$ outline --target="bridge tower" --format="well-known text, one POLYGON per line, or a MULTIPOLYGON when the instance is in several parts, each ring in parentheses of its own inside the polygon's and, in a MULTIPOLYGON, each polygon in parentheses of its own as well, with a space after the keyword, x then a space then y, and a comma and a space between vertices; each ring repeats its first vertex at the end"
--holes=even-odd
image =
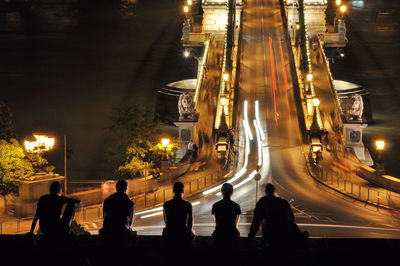
MULTIPOLYGON (((202 0, 202 7, 204 12, 203 17, 203 26, 202 33, 209 33, 218 35, 219 34, 226 34, 228 17, 228 5, 229 0, 202 0)), ((239 24, 242 0, 230 0, 235 2, 236 8, 236 12, 235 16, 236 20, 235 23, 237 27, 239 24)))
POLYGON ((304 3, 305 13, 305 22, 307 25, 308 32, 312 34, 321 34, 325 33, 326 29, 326 16, 327 0, 292 0, 287 0, 286 3, 288 19, 288 25, 291 36, 293 39, 294 30, 295 32, 296 23, 299 23, 299 15, 298 11, 299 3, 301 1, 304 3))

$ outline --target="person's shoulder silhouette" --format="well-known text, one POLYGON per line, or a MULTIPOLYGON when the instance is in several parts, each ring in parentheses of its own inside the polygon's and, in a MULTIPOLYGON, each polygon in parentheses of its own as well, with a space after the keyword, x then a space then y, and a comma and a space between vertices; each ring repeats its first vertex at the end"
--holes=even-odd
POLYGON ((213 236, 218 242, 227 242, 235 241, 240 235, 237 226, 241 212, 240 205, 231 200, 231 197, 233 193, 233 186, 229 183, 224 183, 221 189, 223 199, 213 204, 212 209, 212 213, 215 217, 216 226, 214 231, 213 236))
POLYGON ((131 227, 133 223, 134 215, 134 204, 126 193, 128 186, 127 182, 124 180, 119 180, 116 185, 117 192, 111 195, 106 199, 104 200, 103 209, 103 214, 104 218, 103 227, 102 233, 121 232, 131 231, 131 227))
POLYGON ((76 206, 81 200, 72 199, 61 195, 61 183, 55 180, 50 186, 50 194, 42 196, 39 200, 37 206, 36 212, 34 218, 32 222, 30 233, 33 233, 36 226, 37 221, 39 221, 39 226, 42 233, 52 235, 68 234, 70 226, 74 216, 76 206))
POLYGON ((176 182, 173 186, 173 190, 175 195, 173 199, 169 201, 165 202, 163 206, 164 214, 165 227, 163 231, 163 236, 167 241, 170 245, 171 243, 173 246, 180 245, 186 246, 191 239, 193 235, 192 229, 193 225, 193 221, 192 206, 190 202, 186 201, 181 197, 184 191, 184 185, 180 182, 176 182))

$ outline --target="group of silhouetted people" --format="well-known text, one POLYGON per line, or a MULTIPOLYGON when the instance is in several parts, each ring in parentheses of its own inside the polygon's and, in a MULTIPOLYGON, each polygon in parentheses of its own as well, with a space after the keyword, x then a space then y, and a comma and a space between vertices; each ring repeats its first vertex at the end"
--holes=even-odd
MULTIPOLYGON (((254 212, 253 219, 248 236, 248 240, 253 240, 260 226, 263 238, 270 247, 293 247, 308 237, 307 232, 302 233, 295 223, 295 218, 289 203, 285 200, 275 195, 275 187, 271 184, 266 184, 265 189, 266 195, 258 200, 254 212)), ((71 223, 79 200, 68 198, 61 195, 61 184, 56 181, 51 184, 49 195, 42 196, 38 202, 35 216, 29 233, 33 233, 38 219, 41 232, 45 235, 57 236, 68 235, 71 223)), ((173 186, 174 198, 163 204, 165 228, 162 233, 167 247, 187 247, 194 237, 192 203, 183 199, 184 187, 183 183, 177 181, 173 186)), ((116 184, 116 192, 103 201, 103 227, 99 232, 100 236, 127 237, 136 236, 136 232, 131 229, 134 222, 135 204, 127 195, 128 183, 124 180, 119 180, 116 184)), ((220 187, 223 199, 213 204, 211 212, 215 219, 216 226, 212 235, 216 246, 225 247, 233 247, 237 245, 240 237, 238 226, 241 213, 240 205, 231 200, 234 189, 232 184, 225 183, 220 187)))

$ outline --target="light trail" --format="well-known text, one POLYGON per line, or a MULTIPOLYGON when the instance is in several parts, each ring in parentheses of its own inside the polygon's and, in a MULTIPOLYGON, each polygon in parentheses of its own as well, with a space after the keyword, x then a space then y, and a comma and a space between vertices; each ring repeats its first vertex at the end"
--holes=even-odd
POLYGON ((278 118, 278 114, 276 98, 277 86, 276 78, 276 74, 274 61, 273 45, 273 41, 271 36, 269 36, 269 40, 270 56, 271 75, 272 79, 272 85, 273 96, 274 106, 275 118, 276 126, 279 126, 278 118))
MULTIPOLYGON (((250 153, 250 142, 248 134, 248 133, 245 129, 245 160, 243 165, 241 169, 230 179, 225 182, 227 182, 231 183, 235 181, 241 177, 247 170, 248 160, 248 156, 250 153)), ((207 195, 221 189, 222 185, 218 185, 210 189, 203 191, 202 195, 207 195)), ((245 121, 243 119, 243 125, 245 125, 245 121)))
MULTIPOLYGON (((248 115, 247 110, 248 106, 247 101, 244 101, 244 115, 243 126, 245 129, 245 156, 244 163, 241 169, 230 179, 225 182, 227 182, 231 183, 235 181, 241 177, 247 170, 248 160, 248 156, 250 153, 250 135, 251 133, 248 122, 248 115), (246 124, 248 128, 247 130, 246 128, 246 124)), ((203 195, 207 195, 212 193, 218 190, 223 186, 219 185, 207 190, 206 190, 202 192, 203 195)))
MULTIPOLYGON (((250 173, 250 174, 247 178, 243 180, 239 183, 233 186, 235 190, 237 188, 238 188, 252 180, 257 173, 257 172, 255 169, 254 171, 250 173)), ((218 196, 221 196, 222 194, 223 193, 219 192, 215 194, 218 196)))
POLYGON ((287 105, 288 113, 289 120, 291 120, 291 116, 289 100, 288 92, 289 90, 288 79, 286 69, 284 62, 285 62, 284 60, 282 44, 282 39, 279 35, 279 46, 281 63, 283 76, 285 88, 286 100, 287 105))
POLYGON ((256 120, 253 120, 254 126, 256 128, 257 142, 258 158, 258 162, 257 166, 261 167, 262 165, 262 144, 260 136, 259 129, 258 129, 256 120))
POLYGON ((261 138, 261 139, 263 142, 266 138, 263 130, 261 124, 259 114, 259 102, 257 99, 255 102, 255 113, 257 125, 257 127, 259 131, 261 138))
POLYGON ((251 131, 250 128, 248 120, 248 113, 247 108, 248 110, 248 103, 246 99, 244 102, 244 126, 250 140, 253 140, 253 136, 251 131))
MULTIPOLYGON (((144 219, 151 217, 157 216, 163 214, 163 207, 157 207, 159 208, 150 209, 152 210, 147 210, 147 214, 148 212, 152 212, 157 211, 159 212, 157 212, 146 215, 144 215, 139 218, 144 219), (160 211, 157 210, 162 210, 160 211)), ((195 206, 200 204, 200 201, 197 201, 192 203, 192 206, 195 206)), ((139 215, 139 213, 136 213, 136 215, 139 215)), ((144 212, 146 212, 145 210, 144 212)), ((143 212, 142 213, 143 215, 143 212)))

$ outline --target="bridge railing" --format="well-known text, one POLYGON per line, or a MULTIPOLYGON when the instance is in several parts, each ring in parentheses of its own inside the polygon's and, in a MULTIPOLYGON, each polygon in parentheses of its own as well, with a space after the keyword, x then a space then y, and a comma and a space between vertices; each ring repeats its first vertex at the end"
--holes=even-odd
POLYGON ((320 182, 333 189, 341 193, 351 197, 357 200, 367 203, 372 206, 376 207, 376 211, 380 211, 382 208, 389 210, 400 211, 400 196, 396 193, 394 193, 388 190, 384 190, 382 191, 376 188, 370 187, 366 184, 355 183, 351 181, 353 176, 358 178, 355 172, 343 171, 335 171, 328 169, 320 167, 312 163, 312 170, 315 178, 317 178, 320 182))

